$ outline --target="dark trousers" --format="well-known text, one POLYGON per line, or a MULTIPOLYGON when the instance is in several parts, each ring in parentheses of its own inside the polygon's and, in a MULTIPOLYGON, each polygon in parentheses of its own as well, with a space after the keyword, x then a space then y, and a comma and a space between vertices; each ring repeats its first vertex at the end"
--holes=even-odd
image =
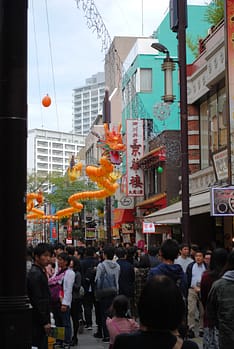
POLYGON ((65 313, 61 311, 61 304, 59 303, 57 304, 52 306, 51 309, 53 313, 56 327, 64 327, 65 329, 65 335, 64 342, 66 343, 70 343, 71 341, 71 333, 72 335, 71 327, 70 312, 70 308, 69 306, 65 313))
POLYGON ((32 345, 38 348, 39 349, 48 349, 48 338, 44 330, 43 326, 33 324, 32 327, 32 345))
POLYGON ((65 328, 65 335, 64 342, 69 344, 71 342, 72 332, 71 325, 70 312, 70 308, 69 306, 65 312, 61 312, 62 319, 64 328, 65 328))
POLYGON ((97 316, 98 318, 97 309, 97 303, 93 292, 88 292, 84 295, 83 300, 84 313, 85 321, 87 326, 92 326, 92 314, 93 306, 95 309, 96 323, 98 324, 97 316))
POLYGON ((92 292, 89 292, 85 294, 83 298, 84 315, 85 321, 87 326, 92 326, 92 311, 94 303, 94 297, 92 292))
POLYGON ((106 297, 108 298, 104 298, 99 301, 100 312, 101 322, 103 336, 104 338, 109 337, 109 333, 106 324, 106 320, 107 318, 110 314, 110 308, 113 301, 114 297, 106 297))
POLYGON ((79 327, 79 320, 82 320, 83 318, 82 313, 83 313, 81 300, 77 299, 79 300, 73 300, 71 306, 71 315, 73 326, 73 337, 77 338, 78 331, 79 327))

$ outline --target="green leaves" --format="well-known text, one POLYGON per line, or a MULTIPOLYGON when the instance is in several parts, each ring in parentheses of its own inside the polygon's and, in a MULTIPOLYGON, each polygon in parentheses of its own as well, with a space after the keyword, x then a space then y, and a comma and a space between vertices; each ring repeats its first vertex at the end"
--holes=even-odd
POLYGON ((224 0, 213 0, 208 6, 204 17, 205 21, 215 26, 224 18, 224 0))

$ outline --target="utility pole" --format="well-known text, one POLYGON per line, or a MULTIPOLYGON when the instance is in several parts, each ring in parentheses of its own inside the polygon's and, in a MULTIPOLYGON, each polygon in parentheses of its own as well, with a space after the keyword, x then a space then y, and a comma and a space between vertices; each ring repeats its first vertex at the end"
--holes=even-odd
POLYGON ((31 349, 31 308, 26 293, 26 281, 26 205, 25 201, 26 195, 27 161, 27 4, 28 0, 0 0, 0 28, 0 105, 0 157, 2 165, 0 176, 0 217, 1 223, 0 246, 0 320, 1 348, 13 349, 18 348, 31 349))
MULTIPOLYGON (((106 201, 106 221, 107 239, 107 243, 109 243, 109 245, 112 241, 112 221, 111 223, 112 213, 111 196, 108 196, 105 201, 106 201)), ((105 92, 105 94, 103 104, 103 123, 107 123, 108 125, 109 126, 111 122, 111 104, 109 98, 109 91, 106 87, 105 92)))
POLYGON ((182 182, 181 186, 182 192, 182 238, 184 242, 189 243, 191 242, 190 225, 190 217, 189 194, 189 167, 188 160, 189 162, 188 153, 188 121, 187 98, 187 81, 186 58, 186 39, 187 17, 187 0, 170 0, 170 27, 173 32, 177 32, 178 46, 179 68, 180 102, 180 110, 181 132, 181 152, 182 174, 181 172, 182 182))
POLYGON ((187 83, 186 60, 186 38, 187 16, 187 0, 178 0, 178 42, 179 64, 180 98, 180 105, 181 127, 181 145, 182 167, 182 227, 183 241, 187 243, 191 243, 190 230, 190 218, 189 195, 189 182, 188 149, 188 121, 187 98, 187 83))

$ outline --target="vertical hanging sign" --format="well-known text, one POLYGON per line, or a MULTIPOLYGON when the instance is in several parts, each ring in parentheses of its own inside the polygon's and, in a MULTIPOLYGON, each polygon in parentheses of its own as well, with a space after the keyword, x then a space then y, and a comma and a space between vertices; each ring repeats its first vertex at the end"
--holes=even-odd
POLYGON ((228 141, 230 147, 228 156, 229 160, 229 180, 230 184, 234 183, 234 0, 226 0, 226 13, 225 17, 226 27, 226 48, 227 60, 226 58, 227 64, 227 77, 226 81, 227 87, 226 86, 228 93, 227 93, 229 104, 229 116, 230 134, 230 138, 228 141))
POLYGON ((133 119, 126 119, 127 145, 127 196, 144 196, 144 180, 143 171, 138 164, 138 160, 143 156, 144 152, 143 126, 143 120, 133 119))

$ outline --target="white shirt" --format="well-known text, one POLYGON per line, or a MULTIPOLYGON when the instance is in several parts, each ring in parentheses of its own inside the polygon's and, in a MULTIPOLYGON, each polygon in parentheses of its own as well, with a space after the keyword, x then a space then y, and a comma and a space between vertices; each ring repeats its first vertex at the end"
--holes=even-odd
POLYGON ((202 275, 203 273, 206 269, 205 265, 203 263, 200 265, 199 265, 196 263, 195 262, 192 268, 192 276, 191 283, 190 287, 194 287, 198 286, 199 283, 200 285, 202 275))
POLYGON ((193 260, 191 257, 188 257, 184 258, 180 256, 178 258, 174 260, 174 264, 177 264, 181 265, 182 268, 184 272, 186 272, 187 266, 194 261, 193 260))
POLYGON ((62 302, 63 305, 67 305, 67 306, 71 307, 72 298, 72 294, 73 286, 75 278, 75 274, 73 270, 68 268, 65 273, 65 274, 63 281, 63 285, 64 295, 62 302))

